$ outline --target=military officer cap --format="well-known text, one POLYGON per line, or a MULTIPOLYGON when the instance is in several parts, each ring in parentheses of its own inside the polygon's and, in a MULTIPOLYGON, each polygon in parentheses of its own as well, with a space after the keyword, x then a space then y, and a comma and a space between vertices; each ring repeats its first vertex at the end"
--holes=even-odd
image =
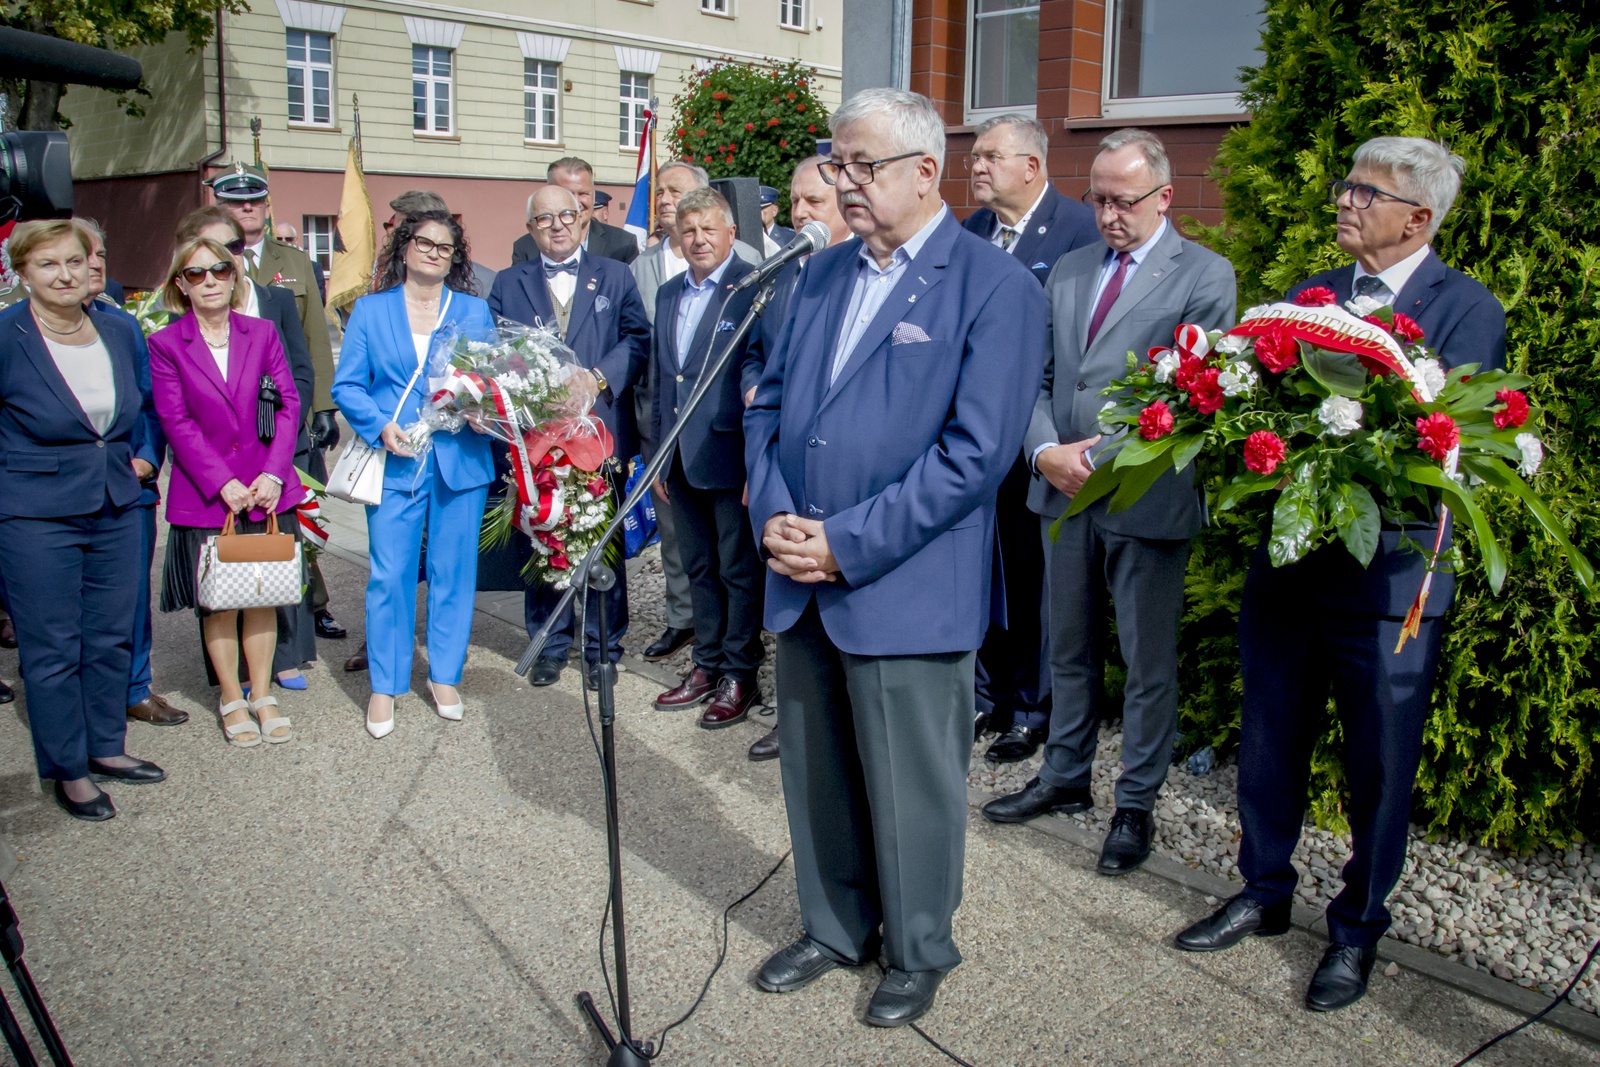
POLYGON ((269 191, 266 177, 259 168, 236 161, 231 168, 215 176, 207 182, 217 200, 239 201, 258 200, 266 197, 269 191))
POLYGON ((612 198, 609 193, 602 190, 597 190, 594 194, 594 205, 597 207, 605 207, 611 202, 612 198))
POLYGON ((761 185, 759 187, 760 201, 762 205, 771 205, 777 203, 779 195, 777 189, 771 186, 761 185))

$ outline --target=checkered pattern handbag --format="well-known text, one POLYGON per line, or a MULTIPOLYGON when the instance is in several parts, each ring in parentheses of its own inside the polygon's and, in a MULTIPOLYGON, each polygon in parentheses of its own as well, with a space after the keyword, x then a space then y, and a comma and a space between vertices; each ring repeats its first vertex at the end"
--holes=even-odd
POLYGON ((234 534, 234 516, 230 513, 221 534, 207 538, 202 548, 196 579, 197 598, 201 608, 211 612, 292 605, 299 602, 303 595, 302 545, 293 535, 278 533, 276 514, 270 517, 266 534, 234 534))

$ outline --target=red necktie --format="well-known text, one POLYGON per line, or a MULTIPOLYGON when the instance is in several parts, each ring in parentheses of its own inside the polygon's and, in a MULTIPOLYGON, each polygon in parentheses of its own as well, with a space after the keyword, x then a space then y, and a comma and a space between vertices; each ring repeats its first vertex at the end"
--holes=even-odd
POLYGON ((1103 292, 1094 310, 1088 329, 1086 346, 1092 344, 1111 308, 1119 296, 1132 261, 1131 252, 1119 251, 1116 255, 1118 266, 1103 292))

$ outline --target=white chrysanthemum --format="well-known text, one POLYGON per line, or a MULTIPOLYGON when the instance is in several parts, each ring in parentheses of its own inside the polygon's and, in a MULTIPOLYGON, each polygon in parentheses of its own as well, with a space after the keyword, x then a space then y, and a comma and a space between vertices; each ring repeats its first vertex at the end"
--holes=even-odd
POLYGON ((1544 457, 1544 450, 1541 441, 1531 433, 1520 433, 1514 438, 1514 442, 1520 453, 1519 472, 1525 478, 1533 476, 1538 470, 1544 457))
POLYGON ((1373 314, 1388 304, 1369 295, 1361 295, 1347 301, 1345 306, 1350 312, 1358 317, 1365 317, 1373 314))
POLYGON ((1447 384, 1447 375, 1438 360, 1424 357, 1412 361, 1416 372, 1416 379, 1430 398, 1437 397, 1447 384))
POLYGON ((1116 407, 1116 401, 1108 400, 1102 406, 1097 417, 1097 426, 1100 433, 1107 436, 1115 435, 1120 430, 1118 426, 1103 421, 1105 414, 1116 407))
POLYGON ((1263 317, 1270 312, 1270 305, 1257 305, 1246 310, 1240 319, 1241 322, 1263 317))
POLYGON ((1328 436, 1340 437, 1349 435, 1359 428, 1363 410, 1359 402, 1342 396, 1332 396, 1323 401, 1317 411, 1317 416, 1328 436))
POLYGON ((1154 380, 1158 383, 1165 384, 1171 382, 1181 362, 1181 355, 1174 349, 1169 349, 1164 351, 1156 363, 1154 373, 1154 380))
POLYGON ((1244 352, 1252 342, 1252 338, 1239 335, 1226 335, 1218 339, 1214 349, 1226 355, 1238 355, 1244 352))
POLYGON ((1246 395, 1253 389, 1258 379, 1258 375, 1247 363, 1235 362, 1225 366, 1218 376, 1218 384, 1222 389, 1225 396, 1230 397, 1246 395))

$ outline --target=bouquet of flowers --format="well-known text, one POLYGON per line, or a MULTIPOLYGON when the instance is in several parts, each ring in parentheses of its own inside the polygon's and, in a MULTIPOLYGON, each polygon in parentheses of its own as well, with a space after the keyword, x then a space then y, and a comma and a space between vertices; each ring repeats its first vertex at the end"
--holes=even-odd
MULTIPOLYGON (((1428 579, 1444 538, 1447 511, 1472 528, 1489 584, 1498 593, 1504 581, 1507 561, 1476 495, 1484 485, 1516 496, 1565 555, 1584 588, 1593 587, 1593 568, 1572 545, 1558 519, 1528 484, 1544 455, 1525 375, 1467 365, 1446 371, 1423 345, 1423 333, 1412 319, 1364 298, 1339 308, 1332 290, 1313 286, 1293 301, 1248 309, 1239 325, 1226 333, 1181 325, 1172 347, 1152 349, 1144 361, 1130 352, 1127 377, 1112 382, 1099 417, 1102 433, 1127 437, 1113 459, 1093 472, 1066 512, 1070 516, 1109 496, 1109 510, 1125 510, 1168 469, 1183 470, 1193 461, 1218 510, 1229 510, 1258 494, 1276 489, 1267 551, 1274 566, 1289 564, 1335 539, 1365 566, 1377 551, 1381 524, 1437 523, 1428 579)), ((1411 611, 1419 616, 1430 582, 1426 578, 1411 611)))
POLYGON ((440 337, 429 362, 431 401, 419 422, 406 430, 419 456, 437 432, 457 432, 469 425, 508 445, 511 465, 502 502, 485 516, 480 542, 485 551, 503 547, 516 531, 530 538, 534 550, 523 577, 565 588, 578 561, 593 548, 615 508, 608 478, 614 444, 609 431, 568 388, 573 375, 588 374, 551 329, 500 321, 495 340, 485 342, 458 335, 440 337))
POLYGON ((160 289, 155 289, 141 295, 131 294, 121 307, 135 318, 146 338, 179 318, 162 304, 162 294, 160 289))

